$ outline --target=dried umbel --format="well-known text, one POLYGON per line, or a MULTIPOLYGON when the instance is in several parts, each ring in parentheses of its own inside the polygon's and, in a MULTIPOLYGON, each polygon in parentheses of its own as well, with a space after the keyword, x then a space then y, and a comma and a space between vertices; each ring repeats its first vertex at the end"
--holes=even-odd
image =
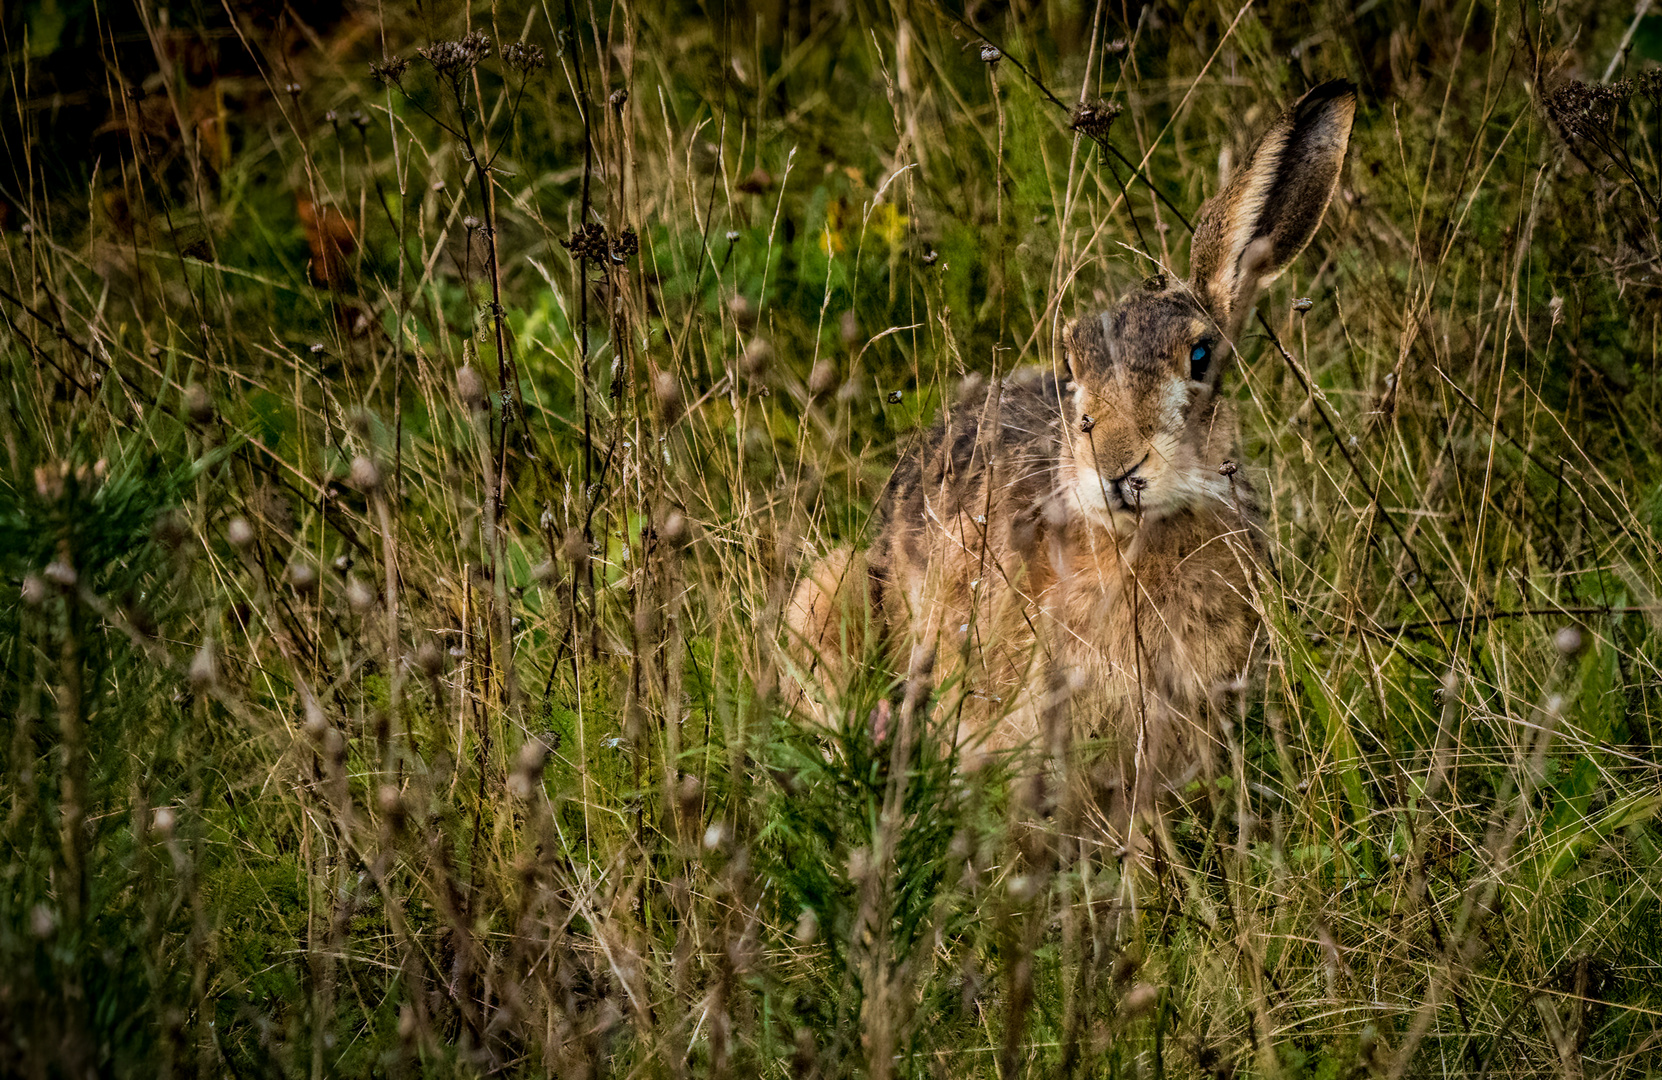
POLYGON ((569 238, 560 242, 575 258, 601 259, 607 254, 608 244, 604 227, 597 223, 588 223, 575 230, 569 238))
POLYGON ((1651 99, 1659 105, 1662 105, 1662 69, 1651 69, 1640 73, 1633 79, 1635 90, 1640 94, 1651 99))
POLYGON ((527 76, 543 69, 547 65, 546 56, 542 47, 522 41, 516 41, 505 46, 502 53, 503 60, 512 68, 527 76))
POLYGON ((1609 135, 1618 112, 1631 97, 1633 86, 1625 80, 1611 85, 1591 85, 1572 79, 1558 87, 1546 99, 1546 109, 1565 137, 1602 143, 1609 135))
POLYGON ((399 86, 411 62, 406 57, 393 56, 370 62, 370 72, 372 77, 383 84, 399 86))
POLYGON ((490 55, 491 43, 489 36, 480 31, 472 31, 460 39, 436 42, 418 51, 439 76, 446 78, 455 78, 464 74, 490 55))
POLYGON ((625 228, 614 236, 608 236, 604 226, 591 222, 580 227, 567 239, 560 242, 575 258, 606 260, 618 265, 624 264, 639 251, 638 235, 631 229, 625 228))
POLYGON ((1099 99, 1094 101, 1083 103, 1076 109, 1070 123, 1071 129, 1092 139, 1102 139, 1108 135, 1114 122, 1123 111, 1123 106, 1117 102, 1099 99))

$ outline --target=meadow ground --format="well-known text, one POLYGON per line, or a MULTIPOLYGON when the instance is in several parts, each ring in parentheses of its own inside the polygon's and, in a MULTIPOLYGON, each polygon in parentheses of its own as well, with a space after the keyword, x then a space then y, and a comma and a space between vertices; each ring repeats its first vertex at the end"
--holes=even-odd
POLYGON ((1662 233, 1662 15, 1624 2, 977 3, 421 4, 34 0, 6 5, 0 184, 0 1073, 33 1076, 1650 1076, 1662 1071, 1662 671, 1662 233), (938 740, 881 743, 867 717, 897 688, 879 656, 843 689, 840 731, 818 734, 791 714, 781 610, 806 559, 863 537, 890 467, 962 377, 1051 362, 1058 323, 1186 260, 1187 220, 1283 104, 1326 77, 1355 81, 1361 103, 1339 196, 1309 251, 1262 297, 1232 382, 1271 540, 1258 675, 1220 710, 1228 760, 1169 817, 1158 857, 1136 866, 1017 762, 964 773, 938 740))

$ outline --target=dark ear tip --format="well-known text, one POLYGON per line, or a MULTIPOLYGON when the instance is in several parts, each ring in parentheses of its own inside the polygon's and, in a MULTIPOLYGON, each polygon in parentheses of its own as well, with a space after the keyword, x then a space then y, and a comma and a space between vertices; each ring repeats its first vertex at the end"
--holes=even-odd
POLYGON ((1301 115, 1306 115, 1332 104, 1347 102, 1354 105, 1357 95, 1357 88, 1350 80, 1341 78, 1327 81, 1319 84, 1308 91, 1295 103, 1294 110, 1301 115))

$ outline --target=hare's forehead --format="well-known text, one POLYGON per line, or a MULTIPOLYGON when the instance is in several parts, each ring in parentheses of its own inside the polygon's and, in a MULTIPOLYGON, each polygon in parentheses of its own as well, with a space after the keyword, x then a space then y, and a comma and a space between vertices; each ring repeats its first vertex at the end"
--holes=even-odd
POLYGON ((1213 325, 1200 307, 1187 293, 1170 290, 1157 293, 1134 293, 1108 311, 1083 316, 1070 323, 1064 340, 1076 361, 1098 365, 1115 364, 1136 367, 1164 365, 1209 334, 1213 325))

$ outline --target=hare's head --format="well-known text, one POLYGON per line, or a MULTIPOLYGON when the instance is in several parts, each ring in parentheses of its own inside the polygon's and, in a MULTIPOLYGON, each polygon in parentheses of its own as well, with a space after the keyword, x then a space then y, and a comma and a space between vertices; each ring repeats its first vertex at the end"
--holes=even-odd
POLYGON ((1231 451, 1232 427, 1214 392, 1233 342, 1258 290, 1287 267, 1315 234, 1337 186, 1356 105, 1350 84, 1337 80, 1312 89, 1277 120, 1224 189, 1202 208, 1191 247, 1191 276, 1186 283, 1155 277, 1110 310, 1071 321, 1062 334, 1067 377, 1061 402, 1072 451, 1074 494, 1084 511, 1110 525, 1131 526, 1138 516, 1161 517, 1213 497, 1228 497, 1229 483, 1218 468, 1231 451))

